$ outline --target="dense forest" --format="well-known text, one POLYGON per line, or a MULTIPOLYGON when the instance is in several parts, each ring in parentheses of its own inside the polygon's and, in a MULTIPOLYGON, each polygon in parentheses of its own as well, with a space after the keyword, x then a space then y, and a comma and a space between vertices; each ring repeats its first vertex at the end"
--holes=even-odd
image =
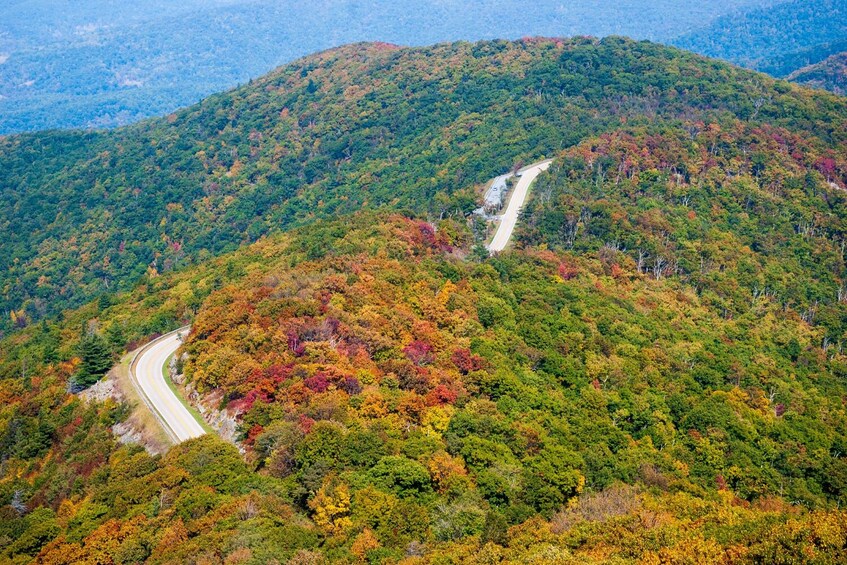
POLYGON ((21 327, 108 291, 130 289, 147 271, 162 273, 236 248, 270 232, 361 209, 405 208, 437 218, 469 212, 475 205, 472 187, 523 162, 547 155, 626 122, 632 124, 678 119, 717 121, 731 118, 784 127, 831 145, 844 142, 845 100, 811 92, 759 75, 656 44, 611 38, 444 44, 426 48, 404 49, 382 44, 353 45, 303 59, 233 92, 217 95, 172 116, 104 133, 50 132, 0 138, 0 222, 6 235, 0 242, 0 307, 5 312, 1 324, 21 327))
POLYGON ((769 60, 764 68, 758 69, 776 76, 783 77, 796 83, 832 91, 842 95, 842 93, 832 89, 828 83, 807 83, 800 75, 806 68, 814 68, 818 65, 825 65, 827 60, 831 58, 836 58, 842 53, 847 51, 847 38, 838 41, 817 45, 788 54, 775 57, 769 60))
POLYGON ((847 40, 847 0, 825 0, 814 2, 803 0, 791 0, 720 17, 706 27, 673 40, 674 45, 706 55, 723 59, 776 76, 785 77, 800 68, 817 63, 837 52, 844 51, 847 40))
POLYGON ((789 78, 798 83, 812 87, 825 89, 841 95, 847 94, 847 50, 831 56, 819 63, 802 68, 792 74, 789 78))
POLYGON ((99 128, 125 125, 146 117, 163 115, 215 93, 242 84, 298 57, 351 42, 380 41, 412 46, 459 40, 512 39, 529 36, 625 35, 638 39, 665 40, 691 31, 736 8, 762 5, 768 0, 717 0, 695 4, 682 0, 617 0, 600 7, 592 0, 536 0, 528 10, 524 2, 513 0, 329 0, 307 3, 290 0, 146 0, 142 2, 95 0, 60 2, 53 0, 8 0, 0 5, 0 134, 54 128, 99 128))
POLYGON ((847 242, 844 178, 847 167, 845 155, 778 128, 760 127, 739 122, 723 126, 697 123, 670 128, 663 126, 621 130, 581 144, 565 154, 560 168, 538 182, 537 195, 523 211, 525 218, 516 237, 526 246, 543 244, 555 249, 624 257, 641 273, 650 273, 658 280, 668 276, 679 276, 716 310, 723 310, 727 317, 741 315, 764 300, 802 313, 805 319, 821 328, 828 341, 838 348, 847 330, 840 303, 847 299, 841 284, 845 277, 843 249, 847 242))
POLYGON ((614 38, 449 44, 420 49, 358 44, 302 60, 252 84, 168 117, 107 133, 48 133, 5 138, 2 153, 4 300, 11 312, 0 346, 0 559, 12 563, 697 563, 842 563, 847 552, 847 267, 847 105, 843 99, 648 42, 614 38), (233 444, 211 434, 154 454, 114 433, 136 406, 77 394, 138 345, 187 323, 193 327, 174 365, 188 388, 237 419, 233 444), (487 230, 471 215, 485 179, 541 156, 555 162, 534 184, 510 250, 492 257, 483 248, 487 230))
MULTIPOLYGON (((836 509, 847 493, 844 369, 847 359, 838 347, 824 345, 825 330, 771 296, 747 297, 729 313, 679 272, 643 273, 625 250, 555 251, 556 238, 492 259, 472 260, 473 233, 464 223, 362 213, 266 240, 191 271, 158 277, 107 305, 94 303, 61 322, 25 329, 15 346, 6 341, 3 421, 6 477, 2 480, 4 558, 24 563, 37 554, 39 563, 210 562, 451 562, 790 562, 810 557, 828 563, 844 554, 847 516, 836 509), (241 445, 247 457, 212 435, 188 442, 159 457, 115 442, 107 428, 127 414, 120 404, 88 404, 66 394, 63 384, 79 364, 76 327, 95 319, 103 336, 121 332, 126 339, 176 326, 190 316, 196 299, 203 300, 187 345, 186 373, 201 391, 224 390, 223 404, 241 414, 241 445), (18 376, 22 355, 34 361, 58 334, 64 336, 52 362, 25 385, 18 376)), ((712 211, 727 214, 757 191, 753 175, 744 172, 744 182, 712 211)), ((727 246, 726 269, 741 270, 760 253, 727 246)), ((655 195, 677 191, 679 184, 660 174, 640 182, 655 195)), ((732 295, 736 284, 729 278, 714 281, 713 294, 732 295)), ((691 231, 672 226, 668 235, 685 242, 691 231)), ((815 174, 822 200, 831 193, 815 174)), ((844 304, 830 306, 843 316, 844 304)))
POLYGON ((312 5, 288 0, 189 0, 177 3, 160 0, 132 3, 101 0, 58 4, 51 0, 15 0, 0 7, 0 134, 58 128, 108 128, 134 123, 146 117, 161 116, 220 91, 244 84, 277 66, 314 52, 353 42, 380 41, 412 47, 454 40, 514 39, 532 36, 625 36, 669 43, 709 56, 714 56, 781 77, 847 49, 844 0, 811 3, 803 0, 716 0, 694 4, 681 0, 618 0, 599 6, 591 0, 537 0, 530 9, 515 0, 393 0, 326 0, 312 5))

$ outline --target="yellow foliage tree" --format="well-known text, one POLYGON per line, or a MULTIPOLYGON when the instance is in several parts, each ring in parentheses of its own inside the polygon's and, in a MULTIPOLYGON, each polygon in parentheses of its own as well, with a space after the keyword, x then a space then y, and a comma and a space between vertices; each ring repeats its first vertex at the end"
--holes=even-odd
POLYGON ((314 513, 312 517, 316 525, 330 535, 336 535, 343 532, 353 524, 350 518, 350 503, 351 499, 349 488, 345 484, 338 482, 334 478, 328 477, 315 495, 313 499, 309 501, 308 506, 314 513))
POLYGON ((452 406, 447 405, 443 406, 438 406, 431 408, 424 413, 422 420, 422 431, 426 434, 433 437, 440 438, 449 425, 450 420, 455 413, 455 409, 452 406))
POLYGON ((177 517, 173 522, 171 526, 166 529, 161 535, 157 544, 152 553, 152 558, 158 558, 166 554, 169 549, 177 547, 188 539, 188 531, 181 518, 177 517))
POLYGON ((373 388, 367 388, 362 395, 362 403, 358 413, 364 418, 380 418, 384 416, 388 413, 386 402, 382 394, 377 390, 373 388))
POLYGON ((444 451, 439 451, 433 455, 428 464, 428 469, 435 485, 439 492, 445 492, 450 485, 452 478, 459 476, 463 477, 468 474, 461 459, 453 457, 444 451))
POLYGON ((351 551, 360 561, 364 562, 366 559, 367 553, 380 547, 380 544, 376 536, 372 530, 366 527, 355 539, 351 547, 351 551))

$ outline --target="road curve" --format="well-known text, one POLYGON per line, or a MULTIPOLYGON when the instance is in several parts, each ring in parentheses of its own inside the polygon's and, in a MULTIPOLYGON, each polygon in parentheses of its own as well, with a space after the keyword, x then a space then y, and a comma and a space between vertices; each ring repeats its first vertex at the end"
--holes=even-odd
POLYGON ((547 160, 527 167, 518 172, 519 180, 507 208, 506 212, 502 215, 500 223, 492 241, 487 247, 490 253, 500 252, 508 245, 518 219, 519 214, 528 194, 529 187, 541 172, 547 170, 553 160, 547 160))
POLYGON ((181 329, 158 338, 143 348, 130 366, 130 370, 133 382, 138 389, 145 402, 162 424, 170 437, 177 443, 206 434, 203 428, 166 383, 164 375, 164 367, 168 359, 181 345, 183 336, 188 333, 188 328, 181 329))

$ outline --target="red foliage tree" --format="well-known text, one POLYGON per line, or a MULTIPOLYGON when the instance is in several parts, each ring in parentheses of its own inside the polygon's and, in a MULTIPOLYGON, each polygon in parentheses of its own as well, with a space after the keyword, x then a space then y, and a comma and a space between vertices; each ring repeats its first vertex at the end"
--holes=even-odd
POLYGON ((429 344, 420 340, 416 340, 406 346, 403 350, 408 359, 418 366, 428 365, 432 362, 434 357, 433 352, 433 347, 429 344))
POLYGON ((576 277, 578 273, 577 267, 566 262, 562 262, 559 266, 558 272, 562 279, 566 280, 570 280, 576 277))
POLYGON ((298 357, 302 356, 305 352, 305 346, 300 340, 299 336, 295 330, 290 330, 287 337, 289 349, 298 357))
POLYGON ((357 378, 350 376, 346 376, 348 377, 344 377, 340 383, 339 388, 344 391, 351 396, 359 394, 362 390, 362 386, 357 378))
POLYGON ((326 391, 331 384, 325 373, 319 372, 314 375, 314 376, 304 379, 304 383, 306 387, 315 392, 321 393, 326 391))
POLYGON ((315 423, 315 420, 305 415, 301 414, 299 418, 299 425, 304 434, 309 434, 312 428, 315 423))
POLYGON ((481 357, 472 353, 467 349, 457 349, 452 356, 452 361, 460 372, 465 375, 469 374, 469 373, 481 370, 485 367, 485 360, 481 357))
POLYGON ((439 384, 427 394, 427 404, 431 406, 437 405, 454 404, 458 397, 458 394, 453 390, 444 384, 439 384))

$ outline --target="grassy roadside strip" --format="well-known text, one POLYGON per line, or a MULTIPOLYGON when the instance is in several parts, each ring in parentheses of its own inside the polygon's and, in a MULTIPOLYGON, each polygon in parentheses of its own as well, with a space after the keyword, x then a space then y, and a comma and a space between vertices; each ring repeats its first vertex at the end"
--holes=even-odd
POLYGON ((217 432, 207 424, 197 409, 186 400, 181 392, 171 378, 168 370, 167 370, 174 355, 172 353, 166 360, 164 365, 162 368, 164 379, 169 388, 197 422, 199 423, 206 433, 214 434, 217 432))
POLYGON ((159 340, 175 332, 171 332, 151 341, 135 351, 132 355, 129 365, 129 376, 132 384, 143 403, 154 416, 170 439, 170 443, 174 445, 178 443, 178 439, 159 411, 147 397, 144 393, 136 378, 134 366, 141 355, 149 348, 159 340))
MULTIPOLYGON (((178 329, 158 337, 134 352, 129 365, 129 374, 132 384, 139 396, 152 414, 155 416, 161 426, 167 433, 171 440, 172 446, 180 442, 162 415, 144 393, 136 379, 134 367, 137 361, 145 351, 160 340, 179 332, 189 330, 189 325, 178 329)), ((174 355, 170 355, 162 368, 162 374, 165 381, 177 398, 189 411, 192 416, 201 426, 207 434, 215 431, 208 427, 197 411, 189 404, 186 401, 175 387, 165 370, 170 358, 174 355)))
POLYGON ((164 452, 173 443, 167 428, 163 426, 160 420, 147 404, 136 386, 130 373, 130 367, 134 359, 134 353, 127 353, 112 370, 109 374, 114 381, 117 388, 132 408, 128 421, 134 427, 140 430, 144 439, 143 440, 153 451, 164 452))

